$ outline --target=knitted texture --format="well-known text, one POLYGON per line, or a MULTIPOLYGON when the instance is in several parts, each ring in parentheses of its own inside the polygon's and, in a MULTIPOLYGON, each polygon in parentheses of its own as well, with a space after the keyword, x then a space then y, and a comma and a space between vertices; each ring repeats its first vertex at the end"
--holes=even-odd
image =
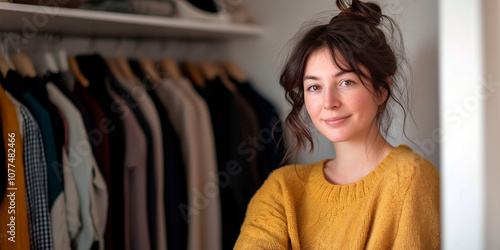
POLYGON ((439 197, 439 173, 433 164, 421 156, 415 153, 407 145, 401 145, 391 151, 385 159, 370 173, 362 179, 354 183, 345 185, 333 185, 324 178, 323 169, 328 159, 308 165, 289 165, 274 171, 251 200, 235 249, 394 249, 440 249, 439 197))

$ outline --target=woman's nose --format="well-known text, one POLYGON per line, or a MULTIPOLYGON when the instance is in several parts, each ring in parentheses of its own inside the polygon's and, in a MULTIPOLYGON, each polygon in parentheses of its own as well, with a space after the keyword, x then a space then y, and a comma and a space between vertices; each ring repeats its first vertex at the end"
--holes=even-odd
POLYGON ((326 109, 335 109, 339 108, 341 103, 337 92, 333 90, 326 90, 324 93, 323 107, 326 109))

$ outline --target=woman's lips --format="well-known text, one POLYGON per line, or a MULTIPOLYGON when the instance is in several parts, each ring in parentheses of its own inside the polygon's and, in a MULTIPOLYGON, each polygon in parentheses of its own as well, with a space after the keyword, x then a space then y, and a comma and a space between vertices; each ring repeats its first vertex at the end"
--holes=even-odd
POLYGON ((338 125, 342 123, 351 116, 345 116, 343 117, 335 117, 324 119, 322 120, 328 125, 338 125))

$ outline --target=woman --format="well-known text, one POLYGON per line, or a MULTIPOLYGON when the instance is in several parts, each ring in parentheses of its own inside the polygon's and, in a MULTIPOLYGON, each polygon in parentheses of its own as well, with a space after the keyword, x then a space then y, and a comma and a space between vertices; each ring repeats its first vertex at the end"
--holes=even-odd
POLYGON ((398 28, 394 21, 381 13, 381 9, 376 3, 365 3, 355 0, 349 5, 343 0, 336 0, 341 12, 327 24, 313 27, 300 37, 288 58, 280 78, 281 83, 293 108, 285 121, 297 140, 293 156, 308 143, 312 143, 312 137, 301 117, 301 110, 304 105, 315 127, 334 144, 336 155, 335 159, 327 159, 313 164, 285 166, 273 172, 251 200, 235 249, 438 249, 440 245, 439 202, 439 173, 433 164, 404 145, 392 147, 381 134, 386 133, 391 119, 388 102, 393 102, 402 107, 406 118, 406 111, 400 100, 393 93, 404 85, 399 76, 404 58, 398 58, 382 30, 381 20, 388 20, 391 39, 398 28))

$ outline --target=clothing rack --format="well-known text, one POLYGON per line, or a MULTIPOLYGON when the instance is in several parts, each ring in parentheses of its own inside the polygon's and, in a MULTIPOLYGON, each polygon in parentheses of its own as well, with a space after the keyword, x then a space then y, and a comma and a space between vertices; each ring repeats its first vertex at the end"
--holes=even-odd
MULTIPOLYGON (((36 96, 38 102, 46 104, 42 107, 50 111, 52 123, 43 123, 48 119, 40 118, 36 121, 51 134, 43 134, 45 139, 54 137, 55 143, 43 144, 47 152, 62 152, 62 162, 53 154, 39 170, 60 163, 64 167, 64 141, 69 142, 67 159, 86 159, 85 162, 76 160, 72 174, 79 192, 78 197, 87 197, 84 185, 92 182, 88 197, 100 197, 101 201, 82 198, 81 211, 87 211, 84 228, 90 233, 88 204, 103 205, 91 212, 102 212, 91 218, 105 218, 108 211, 108 220, 113 218, 113 233, 125 227, 130 236, 125 238, 115 236, 111 241, 111 230, 107 230, 106 242, 116 242, 133 237, 140 237, 138 233, 129 233, 135 226, 120 226, 121 218, 131 219, 148 218, 149 232, 142 240, 147 243, 147 235, 154 235, 158 241, 151 249, 165 249, 165 217, 163 202, 168 203, 168 214, 175 217, 166 220, 174 227, 167 236, 180 233, 178 228, 189 222, 189 249, 201 249, 208 244, 211 249, 220 249, 221 220, 227 233, 223 233, 224 249, 231 249, 243 219, 246 206, 259 185, 281 160, 274 156, 275 146, 262 147, 269 138, 278 138, 271 129, 276 121, 271 106, 262 107, 265 101, 256 101, 256 95, 247 83, 234 81, 229 83, 219 76, 210 75, 210 62, 203 62, 199 69, 203 72, 204 83, 191 83, 185 78, 162 77, 150 75, 147 69, 155 69, 151 61, 143 58, 128 61, 124 58, 103 58, 95 54, 80 55, 76 57, 79 70, 71 69, 74 81, 65 81, 62 74, 69 71, 53 74, 47 57, 36 56, 34 68, 26 54, 20 52, 12 57, 19 75, 10 70, 1 81, 6 90, 36 114, 36 104, 30 96, 36 96), (127 106, 135 109, 134 115, 145 124, 143 128, 129 133, 124 124, 121 130, 116 129, 101 131, 100 123, 108 118, 114 128, 122 125, 121 117, 113 109, 115 102, 123 98, 123 103, 133 99, 127 106), (129 198, 133 204, 147 206, 138 198, 148 196, 148 215, 124 216, 127 212, 118 213, 120 208, 131 209, 131 205, 120 205, 120 194, 127 196, 140 190, 144 193, 129 198), (100 136, 109 135, 107 146, 98 142, 90 143, 83 134, 87 133, 90 140, 96 131, 100 136), (139 183, 138 176, 125 171, 132 167, 135 174, 142 169, 142 184, 148 183, 147 187, 126 189, 132 184, 139 183), (91 155, 79 150, 79 142, 84 142, 93 148, 91 155), (181 196, 181 200, 175 202, 164 200, 164 193, 173 196, 181 196), (78 110, 76 105, 93 99, 94 103, 78 110), (254 156, 268 147, 268 158, 254 156), (140 136, 140 131, 144 130, 142 147, 138 140, 129 136, 140 136), (142 159, 139 164, 126 157, 133 155, 142 159), (88 81, 87 85, 78 77, 80 70, 88 81), (262 111, 263 119, 258 119, 254 109, 262 111), (260 144, 259 149, 252 143, 252 137, 260 144), (109 211, 107 207, 106 192, 109 192, 109 211), (170 162, 176 157, 183 157, 176 163, 170 162), (209 199, 209 203, 199 203, 198 199, 204 200, 209 199), (177 187, 182 191, 166 191, 177 187), (63 119, 69 124, 65 130, 63 119), (66 135, 57 131, 70 131, 66 135), (242 93, 249 94, 245 100, 242 93), (128 143, 123 142, 126 134, 128 143), (177 174, 174 170, 186 172, 177 174), (91 109, 101 109, 100 113, 91 109), (259 121, 265 121, 261 127, 259 121), (60 116, 58 109, 64 113, 60 116), (156 223, 163 222, 163 226, 156 223)), ((93 223, 101 229, 93 237, 100 245, 99 249, 104 249, 105 221, 96 219, 93 223)), ((52 224, 61 224, 66 216, 54 217, 53 212, 68 206, 62 204, 58 207, 50 206, 52 224)), ((72 198, 66 185, 52 195, 65 198, 69 202, 72 198)), ((183 244, 182 238, 174 237, 167 242, 183 244)), ((55 234, 54 242, 65 234, 58 230, 55 234)), ((49 186, 61 183, 53 178, 48 180, 49 186)), ((16 120, 13 116, 4 115, 1 120, 16 120)), ((35 145, 25 140, 24 146, 28 148, 35 145)), ((80 247, 84 248, 93 242, 85 241, 80 247)), ((2 89, 2 99, 6 101, 6 96, 2 89)), ((71 238, 72 243, 76 240, 80 242, 80 238, 71 238)), ((69 183, 69 179, 64 176, 64 183, 69 183)), ((34 192, 27 190, 29 196, 34 192)), ((187 76, 194 74, 188 71, 187 76)))

